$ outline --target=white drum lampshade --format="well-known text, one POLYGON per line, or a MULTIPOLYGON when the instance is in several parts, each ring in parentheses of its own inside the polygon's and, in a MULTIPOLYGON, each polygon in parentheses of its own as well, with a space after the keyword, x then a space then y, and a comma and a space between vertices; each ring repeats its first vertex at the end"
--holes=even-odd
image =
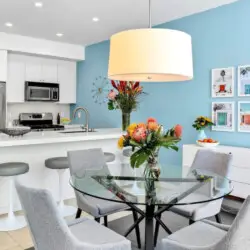
POLYGON ((135 30, 130 30, 118 33, 112 36, 110 42, 110 49, 108 77, 113 80, 134 81, 151 82, 170 82, 191 80, 193 76, 192 43, 190 35, 180 31, 165 29, 137 29, 135 30))

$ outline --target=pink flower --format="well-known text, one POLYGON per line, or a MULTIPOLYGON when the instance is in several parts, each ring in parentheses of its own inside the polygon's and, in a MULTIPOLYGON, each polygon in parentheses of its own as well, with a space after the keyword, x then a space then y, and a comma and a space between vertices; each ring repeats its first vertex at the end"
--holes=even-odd
POLYGON ((138 127, 134 130, 133 135, 134 136, 132 136, 135 141, 139 142, 146 139, 146 129, 143 127, 138 127))
POLYGON ((179 138, 182 136, 182 126, 178 124, 177 124, 174 129, 175 135, 178 139, 179 138))
POLYGON ((108 95, 108 99, 113 100, 115 100, 117 94, 116 93, 114 90, 111 90, 108 95))

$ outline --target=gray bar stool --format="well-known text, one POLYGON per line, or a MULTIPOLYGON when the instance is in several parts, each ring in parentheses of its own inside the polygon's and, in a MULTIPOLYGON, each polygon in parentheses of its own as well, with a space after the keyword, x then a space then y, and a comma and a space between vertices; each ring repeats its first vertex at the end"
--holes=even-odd
POLYGON ((29 165, 25 163, 21 162, 10 162, 6 163, 0 164, 0 176, 3 177, 9 178, 9 205, 8 216, 6 217, 0 218, 0 231, 10 231, 20 229, 26 226, 27 224, 24 216, 20 215, 16 216, 14 213, 13 204, 13 200, 14 182, 15 176, 27 173, 29 170, 29 165))
POLYGON ((60 212, 63 217, 70 216, 76 213, 76 208, 72 206, 68 206, 64 204, 63 197, 63 189, 64 185, 63 180, 63 176, 67 168, 68 169, 69 168, 68 161, 67 157, 56 157, 54 158, 49 158, 45 160, 45 166, 50 169, 55 170, 57 170, 58 175, 59 179, 59 204, 58 208, 60 212))

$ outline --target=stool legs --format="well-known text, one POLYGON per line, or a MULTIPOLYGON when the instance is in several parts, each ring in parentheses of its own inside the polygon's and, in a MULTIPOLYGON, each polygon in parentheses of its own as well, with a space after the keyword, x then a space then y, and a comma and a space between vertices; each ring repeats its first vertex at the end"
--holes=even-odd
POLYGON ((59 169, 61 170, 57 170, 59 178, 59 205, 58 207, 60 212, 63 217, 74 215, 76 212, 76 208, 72 206, 68 206, 64 204, 63 197, 63 192, 64 186, 63 188, 64 181, 63 183, 63 178, 65 171, 65 169, 59 169))
POLYGON ((14 213, 13 204, 14 184, 14 177, 9 177, 9 209, 7 217, 1 218, 0 221, 0 231, 10 231, 20 229, 26 226, 27 224, 24 216, 18 215, 20 216, 16 216, 14 213))

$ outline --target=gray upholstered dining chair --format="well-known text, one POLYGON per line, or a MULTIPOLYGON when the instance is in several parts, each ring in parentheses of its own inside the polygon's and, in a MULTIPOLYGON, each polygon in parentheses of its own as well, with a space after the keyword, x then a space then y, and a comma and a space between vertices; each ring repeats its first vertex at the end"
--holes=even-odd
MULTIPOLYGON (((198 151, 197 151, 196 155, 189 172, 190 173, 195 170, 202 170, 214 173, 220 176, 227 177, 231 167, 232 158, 232 154, 221 153, 210 150, 203 149, 198 151)), ((182 205, 178 206, 178 205, 172 207, 168 210, 189 219, 189 225, 199 220, 205 219, 209 217, 215 216, 217 222, 222 223, 220 216, 221 207, 222 205, 223 199, 220 199, 204 203, 189 205, 182 205)), ((158 236, 159 226, 160 226, 158 222, 156 222, 154 243, 156 246, 158 236)), ((193 193, 189 196, 195 196, 199 195, 199 193, 193 193)), ((179 202, 185 202, 185 198, 179 202)), ((186 198, 188 201, 189 197, 186 198)))
MULTIPOLYGON (((100 218, 103 217, 104 219, 104 224, 107 228, 108 224, 108 216, 117 212, 128 210, 129 208, 125 203, 113 202, 100 199, 91 196, 85 195, 75 190, 76 199, 78 208, 76 216, 76 219, 81 216, 82 211, 86 212, 93 216, 97 222, 100 222, 100 218)), ((83 173, 87 170, 90 171, 99 171, 103 170, 107 173, 109 173, 108 167, 106 164, 103 151, 99 148, 82 150, 72 151, 68 151, 68 159, 70 171, 71 175, 79 171, 83 173)), ((137 239, 138 247, 141 248, 140 231, 138 225, 135 229, 137 239)), ((132 210, 134 221, 138 221, 138 216, 137 212, 132 210)), ((119 198, 116 199, 119 200, 119 198)))
POLYGON ((250 249, 250 236, 249 232, 250 218, 250 196, 245 201, 233 223, 232 226, 229 226, 220 224, 206 220, 197 222, 174 233, 166 238, 162 239, 158 249, 163 250, 218 250, 246 250, 250 249))
POLYGON ((22 179, 16 179, 16 188, 30 229, 34 244, 36 250, 131 250, 131 242, 122 236, 103 226, 93 220, 85 218, 73 221, 67 225, 65 220, 61 217, 55 201, 49 191, 35 188, 24 185, 22 179))
MULTIPOLYGON (((195 158, 191 167, 190 172, 194 170, 202 170, 210 172, 218 175, 223 177, 227 177, 231 167, 232 159, 232 154, 221 153, 210 150, 199 150, 196 154, 195 158)), ((224 199, 221 199, 213 201, 207 203, 191 205, 179 206, 174 206, 169 210, 183 216, 189 218, 191 225, 195 221, 201 220, 210 217, 215 216, 217 222, 221 224, 221 219, 219 214, 221 210, 221 206, 224 199)), ((185 201, 185 197, 182 201, 183 202, 185 201)), ((197 195, 195 193, 190 195, 197 195)))

